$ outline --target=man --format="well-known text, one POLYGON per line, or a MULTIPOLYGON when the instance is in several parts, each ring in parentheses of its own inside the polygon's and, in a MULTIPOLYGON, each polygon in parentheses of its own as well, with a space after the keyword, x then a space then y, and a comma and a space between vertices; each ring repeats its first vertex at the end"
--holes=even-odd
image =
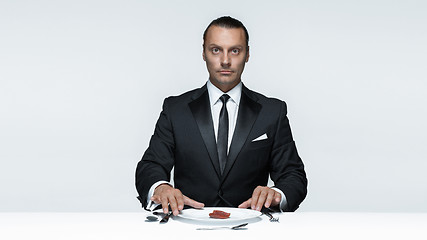
POLYGON ((307 194, 307 181, 303 163, 297 152, 288 121, 286 104, 282 101, 264 96, 248 89, 241 83, 241 77, 245 64, 249 59, 248 32, 241 22, 230 17, 222 17, 213 21, 204 32, 203 55, 209 74, 209 81, 202 88, 193 90, 179 96, 166 98, 148 148, 138 164, 136 172, 136 186, 141 203, 147 209, 160 204, 166 214, 171 209, 174 215, 178 215, 185 205, 196 208, 207 206, 222 206, 248 208, 260 211, 262 207, 277 209, 284 211, 295 211, 307 194), (170 185, 170 172, 174 166, 174 187, 170 185), (275 185, 271 188, 266 186, 269 174, 275 185))

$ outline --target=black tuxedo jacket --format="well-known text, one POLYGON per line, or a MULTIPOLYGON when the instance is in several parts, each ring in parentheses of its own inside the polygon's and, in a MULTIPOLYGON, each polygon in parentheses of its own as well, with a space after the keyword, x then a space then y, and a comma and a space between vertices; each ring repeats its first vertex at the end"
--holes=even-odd
POLYGON ((180 189, 182 193, 190 198, 203 203, 207 206, 223 206, 236 207, 251 197, 254 189, 258 186, 267 186, 269 173, 276 187, 283 191, 286 196, 288 202, 286 211, 295 211, 306 196, 307 190, 307 181, 303 163, 298 154, 291 132, 287 116, 287 110, 285 102, 275 99, 266 97, 250 90, 243 86, 234 135, 230 146, 227 162, 222 175, 220 170, 208 92, 206 85, 201 88, 183 94, 179 96, 166 98, 148 148, 138 164, 136 172, 136 186, 141 203, 146 207, 148 191, 153 184, 161 180, 170 181, 170 172, 174 166, 174 187, 180 189), (268 138, 260 141, 252 141, 265 133, 268 138))

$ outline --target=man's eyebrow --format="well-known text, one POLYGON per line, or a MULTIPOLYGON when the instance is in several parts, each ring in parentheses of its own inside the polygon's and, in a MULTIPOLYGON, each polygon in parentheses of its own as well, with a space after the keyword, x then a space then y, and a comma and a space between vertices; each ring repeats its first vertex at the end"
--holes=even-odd
POLYGON ((237 45, 235 46, 230 47, 233 48, 239 48, 243 49, 245 47, 241 45, 237 45))
MULTIPOLYGON (((231 49, 239 48, 243 49, 245 47, 242 45, 235 45, 228 48, 231 49)), ((214 47, 219 48, 222 48, 220 49, 224 48, 216 44, 209 44, 208 47, 210 48, 214 47)))
POLYGON ((212 47, 222 48, 221 47, 215 44, 210 44, 207 46, 211 48, 212 47))

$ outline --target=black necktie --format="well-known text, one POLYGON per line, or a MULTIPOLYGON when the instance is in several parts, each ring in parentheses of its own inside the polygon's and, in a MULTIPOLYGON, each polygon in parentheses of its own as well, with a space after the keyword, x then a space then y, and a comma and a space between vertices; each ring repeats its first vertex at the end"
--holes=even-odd
POLYGON ((221 175, 223 173, 227 159, 228 136, 229 122, 227 109, 226 104, 230 96, 226 94, 223 94, 220 98, 223 104, 220 112, 219 121, 218 131, 217 142, 217 148, 220 166, 221 171, 221 175))

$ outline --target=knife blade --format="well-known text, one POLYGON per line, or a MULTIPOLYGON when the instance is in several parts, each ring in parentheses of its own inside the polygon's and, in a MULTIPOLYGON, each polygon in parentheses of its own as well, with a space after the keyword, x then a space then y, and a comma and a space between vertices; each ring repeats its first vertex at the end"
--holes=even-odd
POLYGON ((170 212, 163 217, 160 221, 159 223, 167 223, 171 215, 173 214, 172 211, 170 212))

